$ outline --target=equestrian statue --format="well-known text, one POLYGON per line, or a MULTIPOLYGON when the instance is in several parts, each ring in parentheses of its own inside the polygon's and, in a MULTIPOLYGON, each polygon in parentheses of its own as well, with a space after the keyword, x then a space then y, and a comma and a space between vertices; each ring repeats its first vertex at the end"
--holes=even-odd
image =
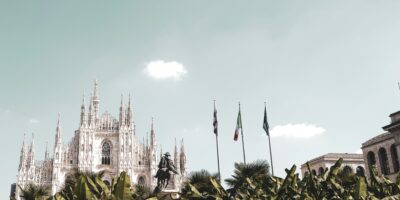
POLYGON ((158 170, 155 176, 156 179, 157 177, 157 188, 160 190, 165 189, 168 185, 168 183, 171 177, 171 174, 178 174, 178 173, 174 164, 170 157, 171 156, 169 152, 166 152, 162 158, 161 159, 158 165, 158 170))

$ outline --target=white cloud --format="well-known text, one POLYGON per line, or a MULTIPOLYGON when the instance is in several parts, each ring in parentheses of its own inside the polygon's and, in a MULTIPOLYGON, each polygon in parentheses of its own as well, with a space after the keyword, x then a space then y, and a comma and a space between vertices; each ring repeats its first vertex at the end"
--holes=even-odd
POLYGON ((158 60, 156 61, 152 61, 148 63, 144 71, 148 75, 153 78, 157 80, 166 79, 171 79, 180 80, 186 73, 187 75, 187 71, 181 63, 175 61, 167 62, 162 60, 158 60))
POLYGON ((30 125, 31 124, 35 124, 41 122, 37 119, 33 118, 29 120, 30 125))
POLYGON ((325 129, 314 125, 302 123, 303 124, 295 124, 279 125, 274 127, 271 131, 271 136, 276 137, 297 138, 310 138, 319 135, 323 134, 325 131, 325 129))
POLYGON ((363 153, 362 149, 359 149, 355 152, 358 154, 363 154, 363 153))

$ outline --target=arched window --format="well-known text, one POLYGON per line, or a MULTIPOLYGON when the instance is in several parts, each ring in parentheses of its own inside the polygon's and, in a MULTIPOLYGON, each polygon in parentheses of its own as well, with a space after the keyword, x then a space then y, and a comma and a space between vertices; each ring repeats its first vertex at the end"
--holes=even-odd
POLYGON ((356 170, 356 174, 359 176, 365 176, 365 171, 363 167, 362 166, 358 166, 356 170))
POLYGON ((317 174, 315 169, 313 169, 312 172, 312 173, 315 177, 317 174))
POLYGON ((371 151, 369 151, 367 155, 368 167, 370 168, 371 166, 376 164, 375 154, 371 151))
POLYGON ((102 147, 102 164, 105 165, 110 165, 110 155, 111 151, 110 144, 107 142, 105 142, 102 147))
POLYGON ((353 173, 353 169, 349 166, 344 166, 342 170, 344 172, 342 173, 349 174, 353 173))
POLYGON ((399 163, 397 151, 396 147, 393 143, 393 145, 391 145, 390 149, 391 153, 393 168, 395 173, 397 173, 399 170, 399 163))
POLYGON ((318 171, 319 171, 319 175, 323 175, 324 171, 324 170, 321 166, 318 171))
POLYGON ((145 184, 145 178, 142 176, 140 176, 138 180, 138 185, 140 186, 144 186, 145 184))
POLYGON ((389 174, 389 166, 387 154, 385 149, 384 148, 380 148, 378 152, 379 160, 380 162, 380 166, 382 174, 386 175, 389 174))

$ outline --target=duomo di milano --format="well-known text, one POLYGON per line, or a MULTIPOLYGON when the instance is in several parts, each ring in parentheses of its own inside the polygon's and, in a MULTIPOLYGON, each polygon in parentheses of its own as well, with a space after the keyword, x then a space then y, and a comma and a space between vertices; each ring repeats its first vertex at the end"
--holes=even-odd
MULTIPOLYGON (((75 132, 74 136, 67 144, 63 144, 61 137, 60 119, 58 119, 55 135, 53 154, 51 158, 46 147, 45 157, 43 161, 39 161, 35 160, 34 138, 28 146, 25 142, 25 138, 22 146, 16 184, 23 188, 28 184, 32 183, 38 185, 50 186, 53 195, 63 186, 66 175, 73 169, 77 169, 81 171, 87 171, 98 172, 104 170, 105 172, 103 179, 107 184, 111 183, 113 177, 118 175, 123 171, 127 172, 131 178, 131 184, 138 184, 147 186, 151 188, 155 188, 158 180, 154 177, 158 168, 158 164, 162 151, 158 152, 157 147, 156 136, 152 122, 151 126, 150 137, 147 141, 139 141, 136 135, 131 102, 130 97, 127 105, 124 105, 122 97, 119 109, 119 118, 118 120, 106 112, 99 116, 99 106, 100 100, 98 94, 98 84, 95 80, 94 88, 87 109, 83 100, 80 113, 79 127, 75 132)), ((179 174, 174 176, 168 188, 171 190, 178 190, 187 175, 186 160, 186 155, 184 150, 183 141, 179 148, 175 145, 173 161, 179 174)), ((15 197, 19 197, 19 190, 17 186, 15 197)))

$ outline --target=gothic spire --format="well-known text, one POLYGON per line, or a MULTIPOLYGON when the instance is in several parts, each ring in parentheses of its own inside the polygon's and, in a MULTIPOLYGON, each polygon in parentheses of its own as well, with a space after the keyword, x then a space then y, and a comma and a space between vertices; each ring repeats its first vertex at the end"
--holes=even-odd
POLYGON ((179 156, 178 150, 177 146, 176 139, 175 137, 175 142, 174 157, 174 163, 177 169, 177 171, 180 171, 180 164, 179 159, 180 161, 179 156))
POLYGON ((97 93, 98 88, 98 84, 97 79, 95 79, 94 86, 94 90, 93 91, 94 95, 94 99, 95 101, 98 97, 97 95, 98 91, 97 93))
POLYGON ((125 113, 123 100, 123 96, 121 93, 121 97, 120 110, 119 122, 120 126, 123 126, 125 123, 125 113))
POLYGON ((176 138, 175 137, 175 141, 174 154, 174 158, 175 164, 177 164, 178 154, 178 150, 176 142, 176 138))
POLYGON ((133 121, 132 116, 132 112, 131 97, 129 93, 128 109, 127 107, 126 116, 126 125, 131 126, 133 121))
POLYGON ((146 148, 149 148, 149 138, 148 140, 149 136, 148 132, 146 132, 146 133, 146 148))
POLYGON ((29 166, 34 166, 35 160, 35 156, 34 141, 34 133, 32 133, 32 139, 29 151, 29 166))
POLYGON ((90 96, 89 106, 88 121, 88 125, 91 125, 92 124, 94 120, 93 119, 93 93, 91 93, 90 96))
POLYGON ((83 94, 82 101, 81 109, 80 122, 80 126, 82 126, 86 123, 85 116, 86 118, 85 113, 85 97, 83 94))
POLYGON ((180 157, 180 161, 179 165, 180 165, 181 174, 184 174, 186 171, 186 156, 184 148, 184 143, 182 138, 181 143, 181 148, 180 157))
POLYGON ((94 112, 93 113, 94 118, 93 120, 92 118, 93 122, 95 122, 97 118, 98 120, 99 110, 99 103, 100 101, 98 95, 98 86, 97 79, 96 79, 94 84, 93 99, 92 98, 93 108, 94 112))
POLYGON ((61 144, 61 136, 60 121, 60 113, 58 113, 58 117, 56 131, 55 144, 58 145, 56 144, 61 144))
POLYGON ((182 137, 181 142, 181 154, 184 154, 185 150, 184 149, 184 141, 182 137))
POLYGON ((26 146, 25 142, 26 138, 26 133, 24 133, 24 136, 22 145, 22 149, 25 150, 26 150, 26 146))
POLYGON ((46 146, 45 155, 45 160, 48 160, 49 159, 48 146, 48 142, 46 142, 46 146))
POLYGON ((153 149, 157 148, 156 147, 155 135, 154 128, 154 118, 152 117, 151 125, 150 138, 150 144, 153 149))
POLYGON ((20 161, 19 168, 17 169, 21 170, 21 168, 23 168, 26 164, 25 165, 26 155, 26 147, 25 143, 26 137, 26 133, 24 133, 23 143, 22 144, 20 157, 20 161))

